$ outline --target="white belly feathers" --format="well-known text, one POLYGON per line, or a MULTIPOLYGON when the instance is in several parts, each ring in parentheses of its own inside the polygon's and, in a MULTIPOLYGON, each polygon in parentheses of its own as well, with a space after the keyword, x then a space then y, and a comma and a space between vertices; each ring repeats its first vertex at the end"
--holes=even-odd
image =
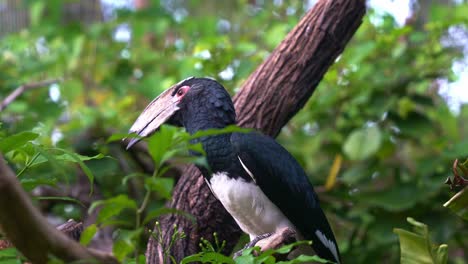
POLYGON ((232 215, 242 230, 249 235, 251 239, 263 234, 277 231, 282 228, 287 227, 295 229, 293 225, 276 206, 268 198, 254 182, 247 182, 241 178, 229 178, 226 173, 215 173, 210 180, 209 184, 212 191, 220 201, 228 212, 232 215))

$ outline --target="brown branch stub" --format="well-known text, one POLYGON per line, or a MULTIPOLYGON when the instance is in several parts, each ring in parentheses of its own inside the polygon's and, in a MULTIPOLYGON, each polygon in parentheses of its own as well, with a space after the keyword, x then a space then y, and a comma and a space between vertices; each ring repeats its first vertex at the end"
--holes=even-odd
POLYGON ((79 260, 85 260, 89 263, 97 262, 100 263, 119 263, 116 259, 109 254, 87 249, 58 231, 54 227, 47 223, 47 221, 33 205, 30 199, 17 180, 15 175, 6 163, 0 153, 0 194, 0 225, 5 235, 16 247, 27 258, 34 263, 47 263, 50 254, 68 262, 79 260))
MULTIPOLYGON (((265 61, 249 77, 238 94, 234 97, 234 101, 238 119, 238 125, 257 129, 270 136, 276 136, 284 125, 301 109, 310 97, 325 73, 341 52, 361 23, 366 10, 365 0, 321 0, 308 12, 265 61)), ((198 170, 193 166, 189 166, 185 171, 175 187, 171 207, 190 213, 197 219, 197 226, 193 226, 190 221, 179 215, 168 215, 161 218, 160 223, 164 233, 165 240, 162 244, 151 237, 147 247, 147 263, 164 263, 162 257, 170 244, 169 254, 179 261, 187 255, 194 254, 199 250, 198 246, 201 236, 210 241, 216 231, 220 240, 226 240, 225 254, 230 252, 241 234, 240 228, 211 193, 198 170), (171 244, 172 228, 174 224, 184 231, 188 237, 171 244)))
POLYGON ((53 79, 24 84, 18 87, 0 102, 0 111, 2 111, 18 97, 26 91, 28 90, 45 87, 59 82, 63 80, 60 78, 56 78, 58 79, 53 79))
POLYGON ((66 235, 70 238, 76 241, 79 241, 82 233, 84 229, 82 222, 77 222, 73 219, 69 219, 68 221, 56 227, 56 229, 60 231, 66 235))

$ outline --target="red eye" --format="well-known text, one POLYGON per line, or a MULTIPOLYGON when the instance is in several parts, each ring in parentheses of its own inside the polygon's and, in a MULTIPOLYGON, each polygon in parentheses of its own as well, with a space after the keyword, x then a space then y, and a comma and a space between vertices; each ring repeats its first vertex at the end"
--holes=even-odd
POLYGON ((184 87, 180 87, 177 92, 177 96, 180 97, 181 97, 191 88, 188 86, 182 86, 184 87))

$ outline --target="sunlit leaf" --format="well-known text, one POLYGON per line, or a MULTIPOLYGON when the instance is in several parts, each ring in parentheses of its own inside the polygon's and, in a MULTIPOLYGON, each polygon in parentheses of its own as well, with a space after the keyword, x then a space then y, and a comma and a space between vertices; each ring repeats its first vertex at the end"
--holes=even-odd
POLYGON ((26 143, 36 139, 39 135, 36 133, 26 131, 13 135, 9 136, 5 138, 0 139, 0 152, 5 153, 7 153, 11 151, 21 147, 26 144, 26 143))

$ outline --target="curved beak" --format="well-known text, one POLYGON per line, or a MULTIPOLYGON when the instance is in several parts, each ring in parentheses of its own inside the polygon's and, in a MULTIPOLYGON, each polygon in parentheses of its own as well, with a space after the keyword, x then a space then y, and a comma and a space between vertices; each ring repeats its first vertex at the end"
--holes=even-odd
POLYGON ((172 95, 177 86, 176 84, 162 93, 149 104, 143 111, 137 119, 132 126, 129 131, 131 133, 135 133, 140 137, 131 139, 128 145, 127 144, 127 149, 131 148, 134 145, 141 140, 141 137, 144 137, 151 135, 153 133, 175 113, 179 108, 177 105, 177 101, 172 95))

